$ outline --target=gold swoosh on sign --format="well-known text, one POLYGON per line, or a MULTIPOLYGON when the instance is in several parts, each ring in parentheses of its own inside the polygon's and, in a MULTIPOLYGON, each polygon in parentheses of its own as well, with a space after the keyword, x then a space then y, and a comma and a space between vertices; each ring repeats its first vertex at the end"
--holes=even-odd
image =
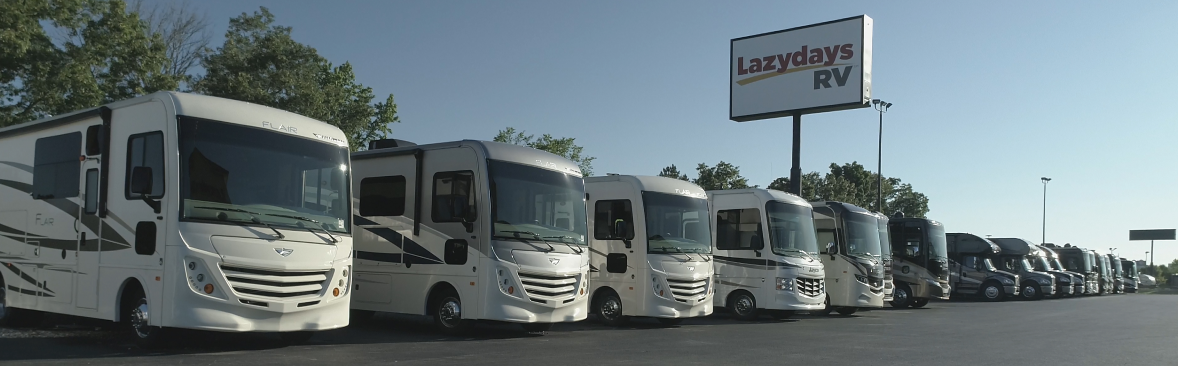
POLYGON ((738 85, 743 85, 770 78, 795 72, 810 70, 812 69, 826 67, 842 66, 846 64, 834 64, 829 66, 823 65, 812 65, 788 69, 784 72, 779 72, 775 71, 761 74, 736 81, 738 85))

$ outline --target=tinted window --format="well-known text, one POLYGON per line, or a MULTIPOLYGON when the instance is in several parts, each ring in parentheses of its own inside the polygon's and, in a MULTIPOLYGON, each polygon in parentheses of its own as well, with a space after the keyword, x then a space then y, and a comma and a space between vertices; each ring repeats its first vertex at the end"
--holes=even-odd
POLYGON ((128 141, 128 159, 125 184, 125 195, 127 199, 140 198, 139 194, 131 194, 130 189, 131 175, 135 167, 147 167, 152 169, 152 187, 150 196, 158 198, 163 196, 165 183, 163 157, 163 135, 159 131, 131 136, 128 141))
POLYGON ((81 160, 80 162, 82 135, 78 132, 43 138, 36 140, 35 145, 34 168, 32 194, 34 199, 43 199, 77 197, 79 193, 81 160))
POLYGON ((98 189, 99 177, 99 173, 98 169, 88 169, 86 172, 86 185, 84 207, 84 212, 88 214, 92 214, 97 212, 99 194, 98 189))
POLYGON ((372 177, 361 179, 359 193, 359 210, 361 216, 404 216, 406 199, 406 180, 404 176, 387 176, 383 177, 372 177))
POLYGON ((594 219, 594 238, 598 240, 615 240, 624 239, 628 240, 634 238, 633 220, 631 202, 628 200, 602 200, 595 203, 594 219), (617 221, 625 222, 628 231, 624 237, 614 232, 613 227, 617 221))
POLYGON ((469 171, 457 171, 455 172, 439 172, 434 175, 432 218, 434 222, 461 222, 463 218, 453 209, 465 203, 468 210, 474 214, 475 202, 472 192, 473 173, 469 171))
POLYGON ((751 208, 749 209, 740 209, 719 211, 716 216, 717 230, 716 248, 722 250, 758 250, 763 248, 763 242, 761 224, 761 217, 758 209, 751 208))

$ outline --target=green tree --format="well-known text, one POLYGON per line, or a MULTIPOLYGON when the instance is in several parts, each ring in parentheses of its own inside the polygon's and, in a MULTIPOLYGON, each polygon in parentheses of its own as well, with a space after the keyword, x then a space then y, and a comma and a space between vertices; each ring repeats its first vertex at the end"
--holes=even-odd
POLYGON ((353 151, 362 149, 369 141, 380 138, 391 132, 390 124, 399 122, 393 95, 389 95, 383 102, 372 103, 375 97, 372 89, 356 82, 352 67, 348 62, 335 67, 313 48, 293 40, 290 27, 275 25, 274 16, 264 6, 251 15, 245 13, 231 19, 224 44, 201 59, 201 64, 206 71, 205 75, 195 80, 192 90, 204 94, 261 104, 296 113, 331 124, 339 128, 347 135, 353 151))
POLYGON ((686 181, 690 181, 687 175, 680 172, 676 166, 672 164, 672 165, 663 168, 657 176, 672 178, 681 180, 686 181))
MULTIPOLYGON (((876 174, 866 170, 864 166, 855 162, 842 165, 833 163, 829 166, 830 172, 821 177, 817 171, 803 174, 802 185, 802 197, 809 201, 820 201, 827 200, 845 202, 873 211, 882 212, 889 215, 898 211, 904 212, 907 217, 925 217, 928 211, 929 197, 914 190, 910 184, 904 183, 898 178, 884 177, 882 183, 884 206, 881 211, 878 207, 876 174)), ((774 180, 768 188, 772 189, 787 190, 789 185, 789 177, 782 177, 774 180)))
POLYGON ((52 115, 83 109, 156 91, 175 89, 178 84, 178 77, 161 72, 168 61, 164 43, 159 36, 146 31, 146 25, 135 12, 129 12, 122 0, 5 0, 0 3, 0 126, 25 122, 52 115), (61 35, 55 39, 51 33, 61 35))
POLYGON ((697 171, 698 177, 691 181, 705 190, 720 190, 750 188, 748 184, 747 179, 741 176, 738 167, 726 162, 720 161, 717 165, 710 167, 706 164, 700 162, 697 167, 697 171))
POLYGON ((592 173, 592 161, 597 158, 583 155, 583 147, 575 144, 575 138, 566 137, 562 138, 556 138, 549 134, 545 134, 536 139, 536 135, 525 134, 526 131, 518 131, 511 126, 498 132, 492 141, 525 146, 559 155, 577 163, 583 175, 589 177, 592 173))

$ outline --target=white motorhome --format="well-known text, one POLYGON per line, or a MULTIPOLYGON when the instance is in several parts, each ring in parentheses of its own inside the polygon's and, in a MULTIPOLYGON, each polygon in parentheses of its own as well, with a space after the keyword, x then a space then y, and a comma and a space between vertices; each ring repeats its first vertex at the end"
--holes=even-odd
POLYGON ((823 263, 817 258, 818 250, 811 207, 804 199, 781 191, 760 189, 739 189, 735 190, 708 191, 715 228, 713 236, 716 290, 715 305, 725 307, 739 319, 748 320, 756 319, 762 309, 779 318, 786 318, 798 311, 823 310, 826 296, 823 263))
POLYGON ((865 209, 846 203, 832 201, 812 202, 818 241, 827 281, 827 303, 823 312, 829 314, 832 310, 844 315, 851 315, 861 308, 877 308, 883 306, 884 288, 884 272, 882 264, 882 252, 878 217, 865 209))
POLYGON ((356 216, 356 285, 353 290, 354 315, 361 318, 378 311, 432 316, 443 332, 454 333, 466 330, 474 319, 520 323, 529 332, 547 331, 554 323, 578 321, 587 318, 589 268, 585 210, 585 185, 576 163, 553 154, 521 146, 491 142, 465 140, 424 145, 399 142, 353 154, 356 216))
POLYGON ((0 259, 3 263, 0 314, 6 323, 29 322, 41 311, 129 323, 138 342, 148 346, 159 342, 166 327, 224 331, 281 332, 287 341, 303 341, 314 331, 348 326, 351 249, 349 200, 337 198, 349 196, 349 151, 345 136, 337 127, 295 114, 249 103, 183 93, 161 92, 92 109, 0 129, 0 259))
POLYGON ((593 228, 590 240, 591 260, 591 309, 606 325, 623 325, 629 316, 652 317, 667 325, 676 324, 688 317, 706 316, 712 314, 713 275, 711 234, 707 196, 697 185, 682 180, 653 176, 610 175, 585 179, 591 213, 588 224, 593 228))

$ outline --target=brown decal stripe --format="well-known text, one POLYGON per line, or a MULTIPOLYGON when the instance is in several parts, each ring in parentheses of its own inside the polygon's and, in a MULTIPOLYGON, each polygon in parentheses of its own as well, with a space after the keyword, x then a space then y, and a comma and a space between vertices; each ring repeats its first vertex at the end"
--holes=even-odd
MULTIPOLYGON (((130 247, 129 241, 120 235, 108 224, 91 215, 83 215, 82 223, 93 232, 101 232, 103 239, 123 246, 130 247), (102 230, 98 231, 101 224, 102 230)), ((49 199, 44 201, 68 214, 77 220, 81 207, 76 203, 68 199, 49 199)), ((0 185, 7 186, 31 195, 31 184, 20 182, 0 179, 0 185)))
MULTIPOLYGON (((11 262, 2 263, 2 265, 7 268, 23 280, 33 285, 46 291, 53 292, 46 288, 45 288, 43 284, 39 283, 32 277, 23 271, 18 268, 11 262)), ((12 288, 11 284, 9 288, 12 288)), ((24 290, 21 290, 23 294, 24 290)), ((48 295, 51 297, 53 295, 48 295)))

